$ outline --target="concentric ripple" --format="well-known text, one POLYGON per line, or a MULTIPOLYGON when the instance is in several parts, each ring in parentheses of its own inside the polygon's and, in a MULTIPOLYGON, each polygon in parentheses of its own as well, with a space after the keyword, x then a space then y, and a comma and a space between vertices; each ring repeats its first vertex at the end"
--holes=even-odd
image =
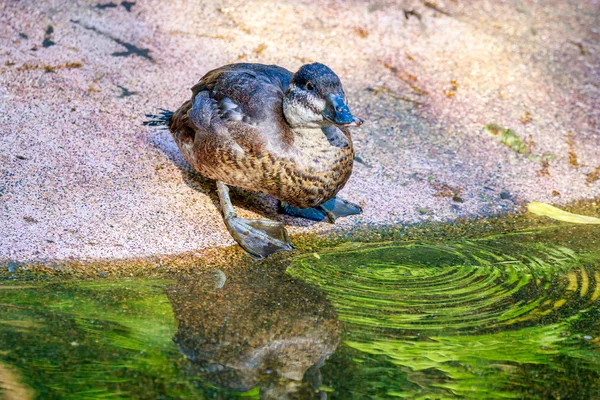
POLYGON ((451 329, 470 330, 490 329, 537 319, 562 309, 574 311, 569 302, 594 302, 600 295, 600 273, 581 265, 575 252, 562 246, 530 246, 525 252, 515 247, 511 253, 500 251, 484 241, 466 241, 442 244, 426 243, 371 245, 343 245, 331 252, 320 255, 320 259, 309 256, 297 260, 289 272, 310 282, 318 284, 328 292, 344 321, 368 326, 394 329, 445 330, 451 329))
MULTIPOLYGON (((582 398, 590 398, 600 394, 600 354, 585 347, 600 345, 600 250, 592 245, 585 248, 565 247, 564 235, 554 242, 538 232, 522 232, 479 239, 448 242, 392 242, 373 244, 344 244, 318 255, 305 255, 294 260, 288 270, 290 274, 317 285, 327 292, 345 326, 346 333, 340 355, 332 363, 351 363, 343 369, 324 369, 324 375, 348 382, 357 382, 341 397, 374 398, 400 397, 405 398, 532 398, 532 393, 541 393, 533 398, 561 397, 573 393, 573 387, 581 388, 582 398), (550 394, 548 383, 538 377, 545 374, 555 380, 550 394), (353 376, 339 376, 341 370, 356 371, 353 376), (535 388, 526 395, 520 390, 526 387, 535 388), (571 365, 571 371, 566 375, 563 365, 571 365), (359 382, 371 382, 369 388, 359 382)), ((591 243, 599 237, 596 231, 593 238, 582 234, 579 239, 591 243)))

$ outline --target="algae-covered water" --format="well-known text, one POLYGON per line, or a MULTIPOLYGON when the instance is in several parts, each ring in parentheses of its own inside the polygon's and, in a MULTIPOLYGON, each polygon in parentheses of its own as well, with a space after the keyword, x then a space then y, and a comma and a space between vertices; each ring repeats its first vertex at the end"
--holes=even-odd
POLYGON ((159 279, 55 280, 8 272, 0 283, 0 399, 37 398, 156 398, 373 399, 402 398, 419 399, 478 398, 600 399, 600 228, 563 224, 479 237, 361 243, 347 242, 267 263, 250 263, 198 269, 184 274, 170 273, 159 279))

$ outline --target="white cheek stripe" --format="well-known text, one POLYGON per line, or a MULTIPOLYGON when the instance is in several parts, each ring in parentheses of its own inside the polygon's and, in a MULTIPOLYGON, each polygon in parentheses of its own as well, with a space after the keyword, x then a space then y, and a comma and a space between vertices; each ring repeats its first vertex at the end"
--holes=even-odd
MULTIPOLYGON (((284 100, 283 110, 288 123, 293 126, 306 127, 315 127, 319 126, 319 123, 323 121, 322 115, 316 113, 312 110, 306 107, 301 103, 297 101, 288 101, 284 100)), ((324 100, 318 99, 313 97, 308 101, 312 101, 315 108, 320 109, 324 109, 326 104, 324 100)), ((290 89, 292 90, 296 87, 291 84, 290 89)), ((307 95, 306 99, 309 99, 307 95)))

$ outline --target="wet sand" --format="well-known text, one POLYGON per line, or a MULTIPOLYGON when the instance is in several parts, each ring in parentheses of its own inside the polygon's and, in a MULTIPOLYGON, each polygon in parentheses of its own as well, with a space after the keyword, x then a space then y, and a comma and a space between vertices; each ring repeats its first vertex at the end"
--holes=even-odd
POLYGON ((217 197, 213 184, 194 173, 179 153, 168 132, 141 126, 145 114, 159 107, 174 109, 190 96, 190 87, 208 70, 232 62, 276 63, 293 71, 306 62, 323 61, 341 76, 353 112, 367 121, 353 136, 358 157, 352 177, 340 195, 364 206, 364 215, 342 219, 335 226, 277 215, 274 198, 238 192, 233 201, 243 218, 265 217, 285 221, 291 233, 319 232, 493 215, 521 210, 531 200, 557 204, 600 197, 600 32, 600 5, 599 1, 565 2, 502 1, 374 2, 191 2, 177 1, 111 2, 5 1, 0 8, 0 260, 35 261, 112 259, 174 254, 233 244, 216 207, 217 197), (492 124, 515 132, 483 129, 492 124))

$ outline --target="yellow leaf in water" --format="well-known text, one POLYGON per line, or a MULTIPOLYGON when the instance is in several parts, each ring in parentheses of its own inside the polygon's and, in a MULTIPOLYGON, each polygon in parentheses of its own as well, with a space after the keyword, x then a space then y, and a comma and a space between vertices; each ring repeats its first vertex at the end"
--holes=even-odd
POLYGON ((600 218, 576 214, 565 211, 548 204, 539 202, 533 202, 527 205, 528 211, 539 216, 546 216, 556 220, 567 222, 583 224, 600 224, 600 218))

